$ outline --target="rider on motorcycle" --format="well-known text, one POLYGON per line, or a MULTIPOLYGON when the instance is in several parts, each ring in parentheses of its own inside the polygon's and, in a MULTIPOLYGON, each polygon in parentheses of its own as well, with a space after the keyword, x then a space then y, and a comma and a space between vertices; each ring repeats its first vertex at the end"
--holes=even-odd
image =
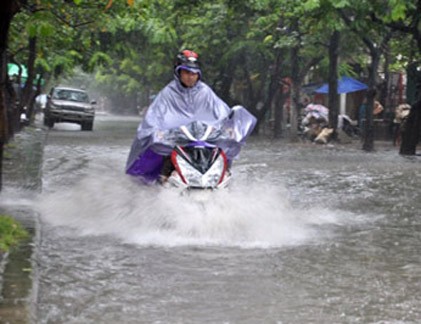
MULTIPOLYGON (((172 148, 162 143, 162 133, 196 121, 203 122, 218 129, 229 126, 236 128, 237 132, 241 134, 241 138, 232 139, 239 144, 243 144, 243 139, 250 134, 257 120, 243 108, 238 109, 237 117, 233 119, 233 110, 221 99, 217 96, 209 86, 202 81, 202 75, 198 55, 190 50, 184 50, 176 56, 174 67, 174 79, 161 90, 147 110, 145 117, 137 129, 137 135, 133 142, 126 166, 126 173, 135 176, 139 176, 150 182, 158 179, 163 170, 165 158, 170 155, 172 148)), ((239 153, 239 146, 232 142, 224 142, 227 156, 230 161, 239 153)))

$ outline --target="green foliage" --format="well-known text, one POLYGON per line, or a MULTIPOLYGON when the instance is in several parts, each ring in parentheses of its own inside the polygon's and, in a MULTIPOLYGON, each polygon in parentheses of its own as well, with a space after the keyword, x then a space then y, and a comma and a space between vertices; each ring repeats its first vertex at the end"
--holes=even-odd
POLYGON ((412 39, 407 35, 399 35, 402 36, 398 39, 393 39, 389 44, 391 53, 397 53, 390 57, 390 63, 389 67, 391 71, 396 72, 401 72, 406 70, 408 62, 421 61, 421 53, 413 51, 415 45, 412 39))
MULTIPOLYGON (((283 77, 291 74, 291 49, 294 49, 300 63, 300 74, 311 68, 311 76, 315 79, 325 79, 328 68, 327 49, 331 33, 335 30, 340 31, 342 41, 340 47, 340 72, 351 76, 354 66, 360 66, 365 72, 368 63, 366 47, 358 35, 366 35, 379 43, 386 29, 379 22, 405 22, 409 14, 416 15, 416 0, 410 0, 303 0, 246 0, 242 1, 224 0, 207 1, 165 0, 92 1, 82 0, 65 1, 43 0, 30 0, 13 21, 10 32, 9 53, 16 61, 24 63, 27 56, 26 48, 28 37, 37 37, 36 71, 54 79, 70 75, 77 65, 87 72, 95 72, 98 84, 105 89, 107 96, 114 91, 134 102, 158 91, 172 78, 173 57, 179 49, 190 48, 200 53, 205 81, 212 85, 220 85, 223 78, 230 73, 229 93, 234 97, 243 97, 249 94, 239 93, 235 88, 254 93, 256 102, 264 100, 266 84, 275 64, 283 64, 278 68, 283 77), (343 23, 340 11, 352 18, 356 33, 343 23), (311 67, 307 64, 317 59, 319 63, 311 67), (379 19, 376 23, 370 18, 374 15, 379 19)), ((406 43, 402 46, 391 46, 390 53, 393 68, 400 68, 416 57, 406 37, 396 33, 397 43, 406 43)))
POLYGON ((101 52, 97 52, 93 54, 89 61, 88 66, 88 71, 92 72, 93 70, 94 72, 95 67, 100 67, 98 66, 104 67, 111 66, 113 62, 112 58, 108 55, 105 53, 101 52))
POLYGON ((320 7, 320 0, 308 0, 304 2, 303 7, 306 11, 311 11, 316 9, 320 7))
POLYGON ((339 76, 343 76, 358 77, 357 73, 355 73, 354 68, 353 66, 348 63, 344 62, 346 63, 339 63, 338 68, 338 72, 339 76))
MULTIPOLYGON (((34 37, 39 37, 43 38, 52 36, 56 30, 56 27, 52 23, 50 13, 45 12, 41 11, 42 12, 37 12, 31 15, 27 16, 28 20, 27 19, 25 29, 29 36, 34 37)), ((22 15, 26 15, 23 12, 22 15)))
POLYGON ((395 21, 400 20, 405 18, 406 8, 405 4, 401 3, 397 3, 396 5, 392 7, 391 16, 392 21, 395 21))
POLYGON ((0 215, 0 251, 7 252, 11 247, 16 245, 22 240, 28 237, 28 232, 22 227, 20 223, 19 223, 10 216, 0 215))
POLYGON ((51 72, 51 67, 48 63, 47 60, 41 57, 38 57, 36 61, 36 62, 35 66, 37 70, 40 70, 48 73, 51 72))
POLYGON ((331 2, 334 8, 338 9, 345 8, 353 4, 353 1, 345 0, 336 0, 331 2))
POLYGON ((404 21, 407 16, 407 15, 410 10, 416 10, 417 7, 414 2, 403 0, 389 0, 389 2, 388 9, 390 10, 385 11, 383 19, 388 22, 393 21, 404 21))

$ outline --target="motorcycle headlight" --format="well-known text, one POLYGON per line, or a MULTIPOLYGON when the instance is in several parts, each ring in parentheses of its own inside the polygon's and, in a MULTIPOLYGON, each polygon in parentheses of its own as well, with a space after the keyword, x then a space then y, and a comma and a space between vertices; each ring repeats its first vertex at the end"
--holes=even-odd
POLYGON ((186 181, 188 185, 193 186, 198 186, 196 187, 202 186, 202 174, 185 160, 185 159, 179 156, 177 156, 177 162, 183 177, 186 181))
POLYGON ((196 169, 183 158, 177 155, 177 162, 181 172, 188 185, 193 187, 216 188, 220 180, 225 166, 225 162, 223 157, 221 154, 215 161, 211 167, 203 174, 196 169))
POLYGON ((221 156, 220 154, 211 167, 202 177, 202 183, 207 185, 208 186, 213 188, 217 186, 221 178, 224 168, 225 164, 222 155, 221 156))

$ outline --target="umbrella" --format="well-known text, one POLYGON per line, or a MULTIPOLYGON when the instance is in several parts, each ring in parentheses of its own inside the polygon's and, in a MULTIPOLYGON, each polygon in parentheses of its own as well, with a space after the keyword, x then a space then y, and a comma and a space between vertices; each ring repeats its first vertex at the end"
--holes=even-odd
MULTIPOLYGON (((368 89, 367 85, 357 80, 350 77, 344 76, 345 77, 341 77, 338 81, 338 94, 349 93, 368 89)), ((329 88, 327 83, 325 83, 319 88, 314 91, 317 93, 327 93, 329 92, 329 88)))

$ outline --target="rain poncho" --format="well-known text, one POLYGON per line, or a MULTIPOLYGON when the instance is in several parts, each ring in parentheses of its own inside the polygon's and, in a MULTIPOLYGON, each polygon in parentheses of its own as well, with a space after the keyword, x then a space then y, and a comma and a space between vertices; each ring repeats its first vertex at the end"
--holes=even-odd
POLYGON ((129 154, 126 166, 126 173, 143 178, 147 181, 155 181, 159 176, 163 163, 163 156, 169 155, 176 144, 170 135, 181 126, 189 125, 193 122, 198 122, 213 126, 219 135, 213 142, 223 149, 230 161, 239 153, 241 146, 256 124, 256 118, 241 106, 237 106, 232 109, 213 92, 209 86, 199 80, 193 88, 184 88, 176 77, 157 96, 148 109, 143 121, 139 126, 129 154))

